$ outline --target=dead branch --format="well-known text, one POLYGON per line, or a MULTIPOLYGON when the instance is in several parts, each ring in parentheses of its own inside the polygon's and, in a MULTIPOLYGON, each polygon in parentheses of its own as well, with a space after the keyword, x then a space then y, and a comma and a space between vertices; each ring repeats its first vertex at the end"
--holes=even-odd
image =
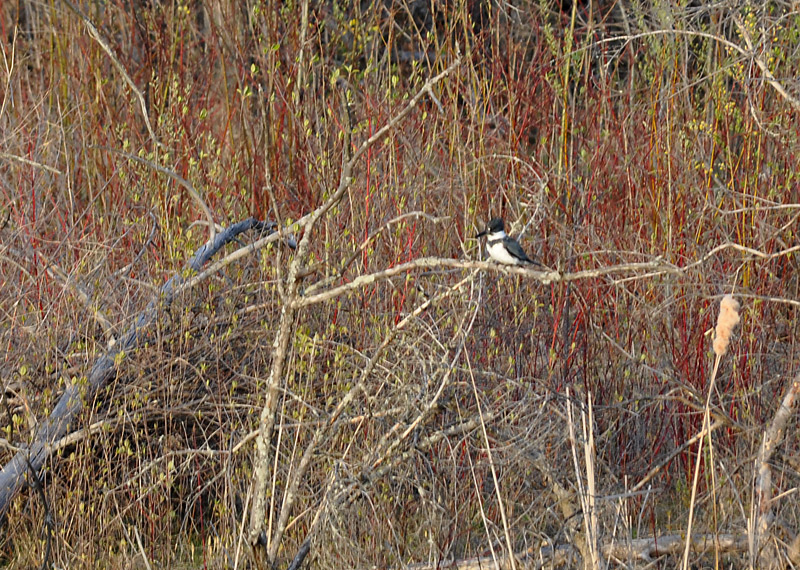
POLYGON ((274 232, 275 224, 262 222, 251 218, 232 225, 216 235, 214 240, 203 245, 188 262, 185 269, 177 273, 161 287, 158 294, 138 316, 119 340, 96 360, 86 379, 68 385, 48 418, 41 423, 32 443, 16 453, 0 472, 0 516, 6 512, 12 500, 24 483, 24 474, 30 467, 38 473, 53 450, 53 444, 64 436, 87 401, 91 402, 97 392, 116 375, 117 368, 124 359, 126 354, 139 346, 156 320, 159 308, 170 303, 177 293, 186 289, 186 272, 196 273, 225 245, 242 233, 254 229, 271 233, 275 240, 279 236, 274 232))
POLYGON ((42 502, 45 513, 44 516, 44 525, 46 534, 45 545, 45 551, 42 564, 40 568, 44 570, 47 568, 52 546, 52 537, 54 533, 54 519, 43 488, 42 482, 37 473, 29 462, 27 464, 29 469, 28 473, 34 487, 42 502))
MULTIPOLYGON (((684 547, 684 538, 678 534, 664 537, 636 539, 624 542, 610 542, 602 545, 601 550, 606 559, 621 561, 635 560, 641 562, 652 562, 659 557, 667 555, 679 555, 684 547)), ((579 556, 572 545, 556 545, 552 546, 533 547, 523 552, 515 553, 512 558, 524 568, 535 568, 560 566, 579 556)), ((495 557, 487 556, 461 560, 443 560, 432 563, 421 563, 408 565, 404 568, 418 570, 430 570, 453 567, 462 570, 469 569, 480 570, 488 568, 499 568, 509 570, 514 567, 511 556, 495 557)), ((739 535, 730 534, 714 535, 693 535, 691 546, 692 552, 703 552, 715 546, 721 551, 729 553, 742 552, 747 549, 747 538, 745 534, 739 535)))
MULTIPOLYGON (((660 556, 669 555, 680 555, 684 549, 685 537, 680 535, 672 535, 652 538, 635 539, 623 541, 615 541, 606 544, 601 548, 606 559, 627 560, 635 560, 649 562, 660 556)), ((726 553, 747 551, 747 534, 707 534, 705 535, 693 535, 690 547, 691 552, 701 553, 713 548, 726 553)))
POLYGON ((756 55, 751 36, 745 24, 739 15, 734 12, 733 18, 736 25, 746 43, 748 54, 760 69, 769 85, 773 87, 779 95, 786 99, 795 110, 800 110, 800 102, 786 91, 784 87, 779 83, 762 59, 756 55))
POLYGON ((214 220, 213 214, 208 206, 199 193, 190 182, 172 170, 130 153, 121 150, 108 147, 92 147, 118 154, 168 176, 185 188, 192 198, 202 210, 206 217, 206 221, 209 227, 209 241, 214 241, 218 227, 214 220))
MULTIPOLYGON (((558 567, 568 563, 577 568, 575 561, 579 555, 574 546, 567 544, 532 547, 524 551, 515 553, 513 557, 505 556, 485 556, 466 559, 451 559, 405 565, 406 570, 434 570, 440 568, 457 568, 461 570, 484 570, 488 568, 498 568, 502 570, 511 570, 515 563, 526 569, 558 567)), ((624 561, 634 560, 640 562, 649 563, 662 556, 680 554, 684 546, 684 538, 679 535, 672 535, 664 537, 635 539, 625 542, 609 542, 600 547, 607 560, 624 561)), ((721 551, 729 553, 744 552, 747 548, 747 535, 722 534, 718 535, 693 535, 691 546, 692 552, 703 552, 715 546, 721 551)), ((308 553, 301 548, 298 557, 308 553)))
POLYGON ((146 127, 154 144, 158 147, 163 148, 165 147, 158 139, 151 124, 144 96, 141 91, 132 79, 125 68, 119 60, 109 44, 91 20, 76 6, 68 0, 64 0, 64 2, 72 12, 76 14, 85 24, 90 34, 107 55, 130 88, 136 97, 140 107, 146 127))
POLYGON ((431 92, 432 87, 452 73, 460 66, 461 61, 458 57, 452 64, 439 74, 429 79, 395 116, 362 143, 349 158, 349 148, 343 154, 338 187, 324 203, 298 221, 297 225, 303 227, 303 236, 298 245, 296 254, 290 264, 284 287, 286 301, 282 307, 279 329, 273 343, 270 371, 267 381, 267 397, 259 419, 259 432, 256 438, 256 455, 254 460, 253 493, 248 531, 248 542, 253 552, 256 564, 260 567, 274 566, 283 530, 277 527, 273 536, 268 537, 264 529, 271 451, 271 443, 279 397, 279 387, 283 380, 284 367, 293 330, 296 312, 300 307, 297 302, 303 260, 311 244, 314 226, 332 207, 340 201, 350 186, 355 165, 364 153, 402 121, 425 95, 431 92))
POLYGON ((795 405, 800 391, 800 372, 793 380, 786 393, 783 400, 764 435, 756 460, 755 508, 757 516, 755 524, 751 526, 752 531, 749 542, 751 561, 757 566, 761 548, 761 543, 767 535, 768 531, 774 520, 774 513, 772 505, 772 486, 771 471, 769 463, 775 451, 783 440, 787 424, 794 412, 795 405))

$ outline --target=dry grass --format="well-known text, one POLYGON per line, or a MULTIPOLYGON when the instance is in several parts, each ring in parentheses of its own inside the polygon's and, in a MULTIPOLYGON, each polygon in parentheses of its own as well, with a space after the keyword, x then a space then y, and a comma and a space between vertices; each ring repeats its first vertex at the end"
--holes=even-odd
MULTIPOLYGON (((710 409, 714 456, 700 456, 694 531, 739 534, 755 520, 754 461, 764 431, 797 369, 798 249, 797 118, 791 79, 798 74, 799 13, 780 1, 761 11, 731 5, 642 11, 635 2, 577 4, 539 2, 447 4, 397 1, 354 8, 310 1, 304 30, 303 2, 85 2, 79 6, 112 48, 113 58, 66 3, 17 0, 0 4, 0 416, 0 461, 30 441, 68 383, 81 381, 95 360, 210 234, 202 206, 166 169, 186 180, 223 227, 251 215, 290 224, 322 204, 338 187, 344 157, 399 113, 426 80, 462 56, 459 68, 432 88, 390 134, 370 147, 358 161, 345 194, 318 222, 309 243, 300 293, 329 276, 335 286, 425 256, 476 260, 482 253, 472 235, 490 217, 501 215, 532 253, 564 274, 638 262, 660 263, 546 284, 514 275, 440 268, 371 283, 295 312, 280 384, 263 527, 271 538, 290 485, 317 433, 275 561, 286 566, 306 538, 313 540, 308 565, 321 568, 384 567, 492 555, 567 544, 586 554, 574 448, 589 456, 583 441, 570 441, 567 414, 572 404, 584 414, 591 393, 594 442, 592 520, 600 546, 686 530, 697 445, 684 445, 701 431, 713 354, 711 334, 722 294, 735 290, 742 316, 720 365, 710 409), (142 93, 154 138, 123 70, 142 93), (404 322, 430 296, 436 302, 404 322)), ((117 378, 94 397, 40 475, 56 523, 51 561, 60 568, 250 567, 247 536, 256 455, 253 442, 265 402, 292 250, 273 244, 232 264, 165 307, 146 343, 119 363, 117 378)), ((0 539, 0 565, 21 569, 42 563, 44 506, 28 489, 11 504, 0 539)), ((773 498, 797 486, 797 439, 790 432, 770 460, 773 498)), ((774 523, 764 538, 780 554, 800 527, 796 500, 773 500, 774 523)), ((723 553, 719 564, 757 564, 753 555, 723 553)), ((708 563, 715 555, 694 553, 692 561, 708 563)))

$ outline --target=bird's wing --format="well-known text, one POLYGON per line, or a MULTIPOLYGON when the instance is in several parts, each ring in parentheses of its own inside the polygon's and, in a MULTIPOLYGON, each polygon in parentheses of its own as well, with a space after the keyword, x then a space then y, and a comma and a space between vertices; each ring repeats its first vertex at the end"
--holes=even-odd
POLYGON ((539 262, 529 257, 522 248, 520 244, 516 240, 509 238, 504 239, 504 244, 511 255, 523 261, 533 264, 537 265, 541 265, 539 262))

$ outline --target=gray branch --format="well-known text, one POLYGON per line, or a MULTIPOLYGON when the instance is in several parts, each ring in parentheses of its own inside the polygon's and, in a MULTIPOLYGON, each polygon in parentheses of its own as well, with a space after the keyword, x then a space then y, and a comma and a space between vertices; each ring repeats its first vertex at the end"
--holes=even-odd
POLYGON ((18 452, 0 471, 0 526, 4 524, 5 514, 11 501, 25 483, 24 476, 28 468, 38 472, 50 454, 52 444, 64 436, 87 401, 92 401, 96 393, 115 376, 118 364, 123 360, 126 353, 138 347, 141 339, 155 321, 159 307, 171 303, 177 292, 183 290, 189 276, 198 272, 221 248, 241 234, 252 229, 268 233, 274 232, 276 226, 274 222, 265 223, 252 218, 234 224, 217 234, 215 238, 198 249, 182 271, 176 274, 163 285, 156 296, 139 315, 118 341, 95 362, 85 381, 68 385, 49 417, 41 423, 32 443, 18 452))

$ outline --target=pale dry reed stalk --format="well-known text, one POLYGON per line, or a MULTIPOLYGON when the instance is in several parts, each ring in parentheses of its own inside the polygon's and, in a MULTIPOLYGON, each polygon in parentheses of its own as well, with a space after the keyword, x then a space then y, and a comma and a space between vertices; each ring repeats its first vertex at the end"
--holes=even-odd
MULTIPOLYGON (((717 322, 713 344, 713 349, 716 355, 715 361, 710 381, 705 408, 704 419, 701 433, 706 432, 709 440, 709 448, 711 456, 711 464, 713 468, 713 449, 711 445, 711 434, 708 430, 710 423, 710 400, 714 387, 717 373, 722 356, 726 354, 734 327, 740 322, 739 311, 740 304, 729 294, 724 296, 720 303, 720 311, 717 322)), ((691 495, 684 553, 682 568, 688 570, 689 564, 689 555, 692 541, 691 534, 693 522, 694 505, 695 505, 700 463, 702 454, 703 438, 699 439, 698 448, 691 495)), ((713 480, 713 469, 712 470, 712 482, 713 480)))

